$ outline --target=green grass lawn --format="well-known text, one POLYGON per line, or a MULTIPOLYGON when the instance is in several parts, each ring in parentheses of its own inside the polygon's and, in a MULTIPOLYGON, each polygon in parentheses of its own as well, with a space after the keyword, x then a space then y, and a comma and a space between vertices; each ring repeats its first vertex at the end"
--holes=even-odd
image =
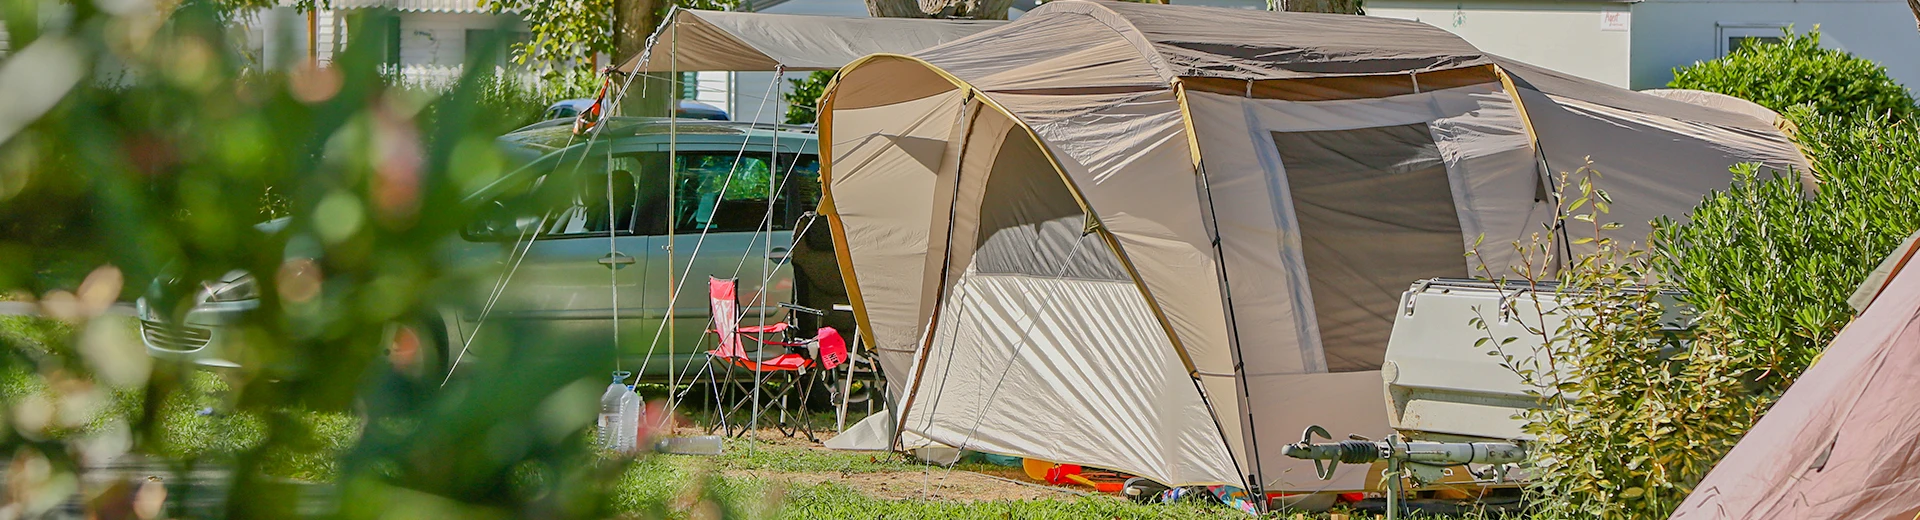
MULTIPOLYGON (((637 462, 623 477, 617 501, 620 510, 658 518, 682 519, 695 517, 697 511, 724 512, 731 518, 780 519, 845 518, 876 519, 1246 519, 1248 515, 1222 506, 1191 503, 1144 505, 1107 495, 1081 496, 1063 492, 1039 499, 973 501, 876 498, 840 481, 794 482, 788 476, 825 473, 848 475, 879 474, 908 484, 922 479, 928 471, 936 475, 949 469, 913 462, 903 455, 890 453, 827 451, 789 444, 730 439, 722 456, 656 455, 637 462)), ((1266 518, 1325 520, 1333 515, 1275 512, 1266 518)), ((981 470, 998 474, 1016 474, 1018 469, 979 465, 963 465, 956 471, 981 470)), ((1410 520, 1434 516, 1406 515, 1410 520)), ((1372 518, 1355 513, 1348 518, 1372 518)))
POLYGON ((1240 519, 1247 516, 1224 508, 1190 504, 1143 506, 1110 496, 1079 496, 1062 492, 1057 498, 970 502, 875 498, 838 482, 794 483, 782 477, 795 474, 839 473, 844 475, 878 473, 896 476, 902 483, 920 480, 925 472, 945 473, 949 469, 921 464, 894 453, 828 451, 776 443, 730 439, 722 456, 654 455, 635 464, 624 476, 618 501, 621 510, 673 519, 689 518, 700 508, 711 508, 747 518, 801 518, 948 519, 971 518, 991 519, 1110 518, 1115 519, 1188 518, 1240 519), (667 503, 671 510, 658 507, 667 503))
MULTIPOLYGON (((1246 515, 1222 506, 1193 503, 1141 505, 1114 496, 1049 490, 985 478, 971 479, 990 488, 976 497, 917 498, 915 483, 968 471, 1018 479, 1019 469, 971 463, 949 468, 923 464, 897 453, 831 451, 796 442, 729 439, 720 456, 653 455, 637 461, 620 477, 614 499, 616 510, 647 518, 713 518, 782 519, 792 518, 933 519, 1048 519, 1057 518, 1158 519, 1162 518, 1243 519, 1246 515), (869 492, 878 481, 895 485, 891 497, 869 492), (1021 498, 997 498, 994 489, 1016 490, 1021 498)), ((266 420, 256 415, 232 410, 232 391, 219 375, 203 371, 190 375, 183 390, 161 402, 154 440, 135 449, 161 462, 223 465, 235 455, 258 447, 264 441, 266 420)), ((297 441, 269 451, 263 469, 269 476, 327 484, 337 476, 339 458, 359 439, 362 425, 352 414, 282 409, 296 426, 297 441)), ((72 328, 57 321, 0 316, 0 341, 32 348, 70 344, 72 328)), ((145 397, 139 390, 117 390, 92 422, 61 433, 70 436, 90 435, 116 418, 135 418, 145 397)), ((13 403, 51 390, 41 374, 16 368, 0 372, 0 400, 13 403)), ((1269 514, 1269 518, 1334 518, 1329 514, 1307 515, 1289 512, 1269 514)))

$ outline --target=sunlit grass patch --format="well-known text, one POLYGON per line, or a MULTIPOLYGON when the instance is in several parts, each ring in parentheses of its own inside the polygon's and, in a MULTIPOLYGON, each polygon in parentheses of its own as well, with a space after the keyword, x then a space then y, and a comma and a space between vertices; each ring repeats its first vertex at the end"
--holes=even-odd
MULTIPOLYGON (((157 421, 160 434, 150 453, 174 462, 203 459, 217 462, 258 447, 266 440, 267 420, 253 413, 231 411, 227 403, 229 388, 226 382, 210 372, 194 372, 181 392, 169 397, 161 407, 157 421)), ((274 413, 287 414, 289 441, 279 444, 263 455, 262 470, 269 476, 307 481, 327 481, 336 477, 338 457, 347 451, 359 437, 360 420, 347 413, 286 409, 274 413)))

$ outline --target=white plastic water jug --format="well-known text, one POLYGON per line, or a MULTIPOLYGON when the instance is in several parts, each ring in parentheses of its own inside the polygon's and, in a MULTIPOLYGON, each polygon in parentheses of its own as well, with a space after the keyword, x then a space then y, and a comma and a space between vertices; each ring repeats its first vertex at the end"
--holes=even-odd
POLYGON ((612 382, 600 398, 600 410, 597 423, 597 443, 602 449, 619 451, 621 442, 626 440, 620 419, 627 396, 632 393, 623 381, 632 374, 623 371, 612 373, 612 382))
POLYGON ((639 446, 639 424, 641 420, 642 400, 632 387, 623 387, 619 405, 619 414, 617 418, 619 429, 619 442, 615 450, 620 453, 627 454, 635 453, 639 446))

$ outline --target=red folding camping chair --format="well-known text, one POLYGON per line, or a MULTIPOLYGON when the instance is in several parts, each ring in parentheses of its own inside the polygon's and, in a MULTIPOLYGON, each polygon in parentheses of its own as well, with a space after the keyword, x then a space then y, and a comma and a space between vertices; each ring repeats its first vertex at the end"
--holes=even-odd
POLYGON ((745 432, 762 412, 778 411, 773 424, 786 436, 803 433, 811 440, 817 440, 808 421, 807 407, 814 388, 819 385, 821 374, 831 374, 832 369, 848 361, 847 343, 832 327, 821 327, 814 338, 795 341, 791 338, 794 326, 788 321, 752 326, 740 326, 737 279, 709 278, 709 294, 713 328, 707 330, 716 338, 716 348, 708 351, 708 372, 714 374, 716 418, 708 432, 719 431, 724 435, 738 435, 745 432), (784 352, 768 359, 764 353, 766 347, 780 347, 784 352), (744 339, 756 344, 750 354, 744 339), (781 339, 768 339, 771 334, 781 339))

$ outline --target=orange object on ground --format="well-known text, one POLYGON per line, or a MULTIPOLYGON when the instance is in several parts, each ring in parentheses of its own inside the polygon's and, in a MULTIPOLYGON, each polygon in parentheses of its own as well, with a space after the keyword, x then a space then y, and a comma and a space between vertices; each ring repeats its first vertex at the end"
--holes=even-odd
POLYGON ((1116 493, 1121 491, 1124 487, 1123 483, 1117 482, 1096 482, 1077 474, 1066 474, 1066 478, 1083 485, 1093 488, 1097 491, 1105 493, 1116 493))
POLYGON ((1044 482, 1048 480, 1047 477, 1048 472, 1056 465, 1052 462, 1033 458, 1023 458, 1022 463, 1022 467, 1025 474, 1031 479, 1044 482))

